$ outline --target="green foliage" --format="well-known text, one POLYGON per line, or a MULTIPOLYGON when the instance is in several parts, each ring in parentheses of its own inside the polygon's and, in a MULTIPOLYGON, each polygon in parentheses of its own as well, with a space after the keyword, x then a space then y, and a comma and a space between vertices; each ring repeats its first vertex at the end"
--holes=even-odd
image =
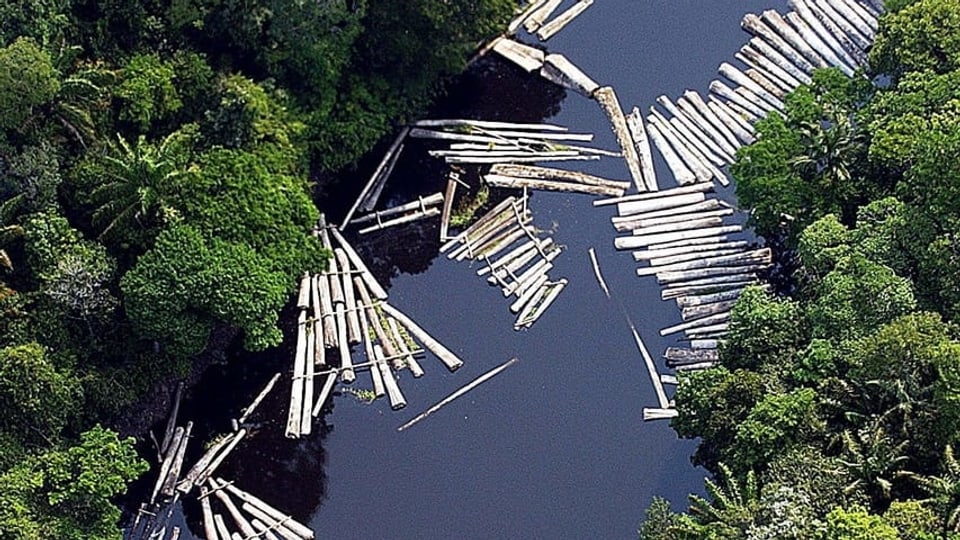
POLYGON ((289 149, 304 128, 302 124, 294 120, 283 105, 287 98, 284 93, 255 82, 240 75, 231 75, 221 80, 219 86, 220 101, 216 107, 206 112, 206 117, 202 128, 205 144, 209 146, 223 146, 227 148, 252 148, 261 144, 273 144, 289 149))
POLYGON ((721 357, 724 365, 731 369, 743 368, 759 371, 767 369, 775 370, 780 366, 788 366, 794 363, 806 340, 806 331, 801 309, 796 303, 789 300, 778 299, 759 287, 748 287, 740 296, 734 308, 730 333, 721 348, 721 357))
POLYGON ((955 0, 919 0, 898 11, 885 15, 883 31, 878 34, 870 54, 871 67, 876 71, 896 76, 909 71, 933 70, 942 74, 960 68, 960 3, 955 0))
POLYGON ((889 268, 873 262, 859 255, 853 255, 840 260, 834 269, 827 274, 817 288, 816 295, 807 309, 811 327, 812 335, 842 341, 863 335, 896 318, 915 309, 916 305, 910 281, 895 274, 889 268))
POLYGON ((829 513, 826 517, 827 526, 824 540, 900 540, 900 536, 895 528, 885 522, 882 517, 869 514, 865 509, 857 508, 849 510, 839 507, 829 513))
POLYGON ((883 515, 883 520, 896 529, 903 540, 934 540, 938 537, 933 531, 941 530, 942 526, 936 514, 928 507, 919 501, 913 500, 909 501, 894 501, 883 515))
POLYGON ((52 43, 60 36, 69 22, 65 14, 69 3, 65 0, 34 0, 30 1, 13 1, 0 3, 0 46, 7 45, 19 37, 29 37, 44 45, 52 43))
POLYGON ((3 202, 0 206, 0 213, 5 222, 10 222, 13 214, 25 214, 59 209, 59 203, 57 197, 58 189, 62 181, 59 159, 51 145, 47 143, 42 143, 38 146, 28 146, 20 153, 10 158, 7 169, 2 180, 3 202))
POLYGON ((810 275, 821 278, 831 271, 840 259, 850 254, 849 237, 849 231, 834 214, 828 214, 803 229, 799 237, 797 252, 804 271, 810 275))
POLYGON ((707 478, 706 489, 711 498, 710 502, 697 495, 690 495, 690 504, 689 514, 680 515, 678 528, 682 533, 682 537, 706 538, 719 540, 724 539, 732 540, 745 537, 747 531, 755 527, 760 509, 759 488, 755 475, 751 470, 741 484, 731 470, 721 463, 719 467, 719 484, 707 478))
POLYGON ((51 101, 60 89, 59 76, 50 56, 38 46, 36 42, 28 38, 18 38, 10 45, 0 50, 0 129, 19 129, 29 120, 39 107, 51 101))
POLYGON ((674 530, 678 522, 678 515, 672 511, 669 501, 660 497, 654 497, 645 512, 643 521, 638 530, 638 534, 639 540, 679 540, 678 533, 674 530))
POLYGON ((79 444, 50 450, 20 463, 0 476, 0 537, 28 540, 42 540, 52 538, 68 540, 107 539, 119 539, 123 536, 117 524, 121 512, 111 503, 111 499, 123 491, 127 483, 138 476, 148 468, 146 463, 137 457, 132 439, 120 440, 114 432, 97 426, 82 434, 79 444))
POLYGON ((794 443, 809 437, 812 433, 823 429, 823 424, 817 416, 817 396, 815 390, 808 388, 803 388, 780 394, 769 394, 756 404, 742 423, 737 426, 734 451, 738 470, 748 470, 757 468, 770 461, 775 455, 787 449, 794 443))
POLYGON ((79 383, 74 377, 57 369, 46 355, 44 348, 36 343, 0 348, 0 406, 4 412, 0 422, 0 430, 31 446, 49 440, 57 440, 79 398, 79 383))
POLYGON ((147 132, 155 123, 168 118, 179 110, 183 104, 180 98, 176 82, 176 73, 172 64, 163 60, 156 54, 137 54, 130 58, 124 67, 121 80, 115 91, 116 96, 121 100, 120 118, 133 123, 142 132, 147 132))

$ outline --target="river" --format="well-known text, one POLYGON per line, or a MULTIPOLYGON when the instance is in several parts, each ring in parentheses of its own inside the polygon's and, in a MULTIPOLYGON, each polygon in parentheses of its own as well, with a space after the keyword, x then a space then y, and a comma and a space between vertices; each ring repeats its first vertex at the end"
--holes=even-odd
MULTIPOLYGON (((383 235, 360 247, 389 287, 390 301, 465 360, 465 366, 453 375, 431 356, 421 361, 427 375, 415 380, 405 371, 398 381, 410 405, 400 412, 391 411, 385 398, 368 405, 349 393, 339 392, 320 432, 296 442, 282 438, 288 381, 262 405, 261 426, 224 466, 224 476, 313 527, 318 538, 633 538, 645 508, 655 494, 668 498, 678 510, 686 507, 686 494, 703 491, 704 471, 689 464, 695 442, 678 440, 666 421, 642 423, 642 407, 657 404, 652 387, 626 322, 629 314, 655 357, 673 342, 657 335, 660 328, 680 321, 675 304, 661 301, 654 278, 636 278, 631 256, 613 251, 612 207, 593 208, 589 196, 536 192, 530 202, 535 224, 565 247, 550 277, 566 277, 570 283, 544 317, 528 331, 514 332, 507 302, 467 265, 436 256, 435 226, 422 226, 383 235), (407 431, 395 431, 402 423, 483 372, 514 356, 521 362, 407 431), (605 297, 597 283, 586 251, 593 246, 614 300, 605 297)), ((738 28, 743 13, 785 8, 785 1, 602 0, 546 44, 550 51, 562 53, 598 82, 614 87, 626 112, 635 105, 647 110, 660 93, 675 98, 688 88, 705 91, 720 62, 729 61, 748 36, 738 28)), ((450 114, 493 107, 492 116, 519 121, 545 120, 596 135, 595 146, 617 149, 608 121, 596 103, 571 92, 566 95, 510 67, 487 63, 479 67, 441 108, 450 114)), ((290 369, 290 344, 283 349, 256 356, 241 366, 213 368, 193 393, 184 413, 206 418, 206 429, 226 430, 225 419, 250 398, 273 371, 290 369)), ((439 166, 411 155, 393 180, 414 187, 439 166)), ((630 178, 621 160, 606 158, 599 162, 569 166, 610 178, 630 178)), ((361 373, 354 387, 370 388, 369 378, 361 373)), ((668 169, 658 160, 657 169, 663 187, 668 169)), ((188 506, 191 526, 196 527, 198 515, 188 506)))

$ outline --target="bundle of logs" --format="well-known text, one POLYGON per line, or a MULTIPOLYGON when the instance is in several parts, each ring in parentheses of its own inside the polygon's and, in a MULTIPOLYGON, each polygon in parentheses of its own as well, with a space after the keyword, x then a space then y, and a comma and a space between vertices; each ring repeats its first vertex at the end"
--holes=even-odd
POLYGON ((184 426, 176 426, 183 387, 182 382, 178 385, 162 443, 157 444, 160 465, 157 480, 147 503, 142 503, 128 536, 132 539, 161 539, 178 540, 180 533, 179 527, 169 527, 170 519, 177 505, 184 497, 192 495, 195 487, 199 487, 198 498, 202 507, 205 538, 209 540, 263 539, 268 540, 309 540, 315 536, 312 531, 289 516, 256 497, 219 478, 213 477, 216 471, 248 433, 246 421, 274 387, 281 374, 277 372, 239 417, 232 421, 232 431, 220 435, 184 474, 183 467, 193 425, 190 421, 184 426), (222 512, 214 512, 210 499, 212 495, 230 518, 230 525, 225 519, 222 512), (238 506, 230 496, 240 501, 238 506))
POLYGON ((337 381, 348 384, 356 381, 356 371, 368 371, 371 377, 375 399, 387 395, 392 409, 396 410, 406 406, 406 401, 397 383, 394 372, 408 368, 414 377, 421 377, 424 372, 417 359, 427 349, 443 362, 451 372, 462 366, 462 361, 399 310, 387 303, 387 295, 360 257, 335 226, 327 226, 323 215, 315 232, 324 247, 333 253, 326 270, 314 275, 305 273, 301 279, 297 304, 299 311, 297 334, 286 436, 294 438, 311 433, 312 419, 320 414, 337 381), (363 344, 364 358, 354 361, 352 346, 363 344), (327 350, 336 351, 339 361, 337 366, 328 365, 327 350), (318 394, 315 398, 314 380, 323 381, 318 394))
POLYGON ((556 299, 567 283, 567 279, 551 280, 548 274, 561 250, 549 237, 541 238, 532 224, 532 216, 527 205, 526 195, 518 199, 512 196, 505 199, 465 230, 441 246, 440 251, 447 253, 448 258, 459 261, 466 260, 481 262, 484 266, 477 271, 478 276, 488 275, 489 284, 500 287, 505 297, 514 299, 510 306, 511 312, 517 314, 514 326, 515 330, 531 327, 543 314, 556 299))

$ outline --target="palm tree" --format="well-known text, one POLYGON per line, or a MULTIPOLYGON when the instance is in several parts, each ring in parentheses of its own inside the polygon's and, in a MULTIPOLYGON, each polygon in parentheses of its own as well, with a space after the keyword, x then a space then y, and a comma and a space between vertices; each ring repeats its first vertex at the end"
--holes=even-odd
POLYGON ((697 495, 690 495, 689 515, 681 515, 679 524, 676 528, 679 535, 694 538, 743 538, 749 528, 755 525, 760 506, 760 494, 757 480, 753 471, 748 472, 742 486, 737 480, 730 469, 725 464, 719 463, 719 476, 722 485, 706 479, 706 488, 712 502, 697 495))
POLYGON ((863 148, 863 136, 848 114, 831 108, 825 108, 826 121, 806 122, 798 127, 807 153, 792 159, 791 163, 804 178, 818 181, 828 196, 832 208, 822 209, 826 211, 835 211, 842 208, 842 204, 856 196, 857 186, 851 180, 850 168, 863 148))
POLYGON ((156 145, 147 142, 141 135, 133 146, 118 134, 118 146, 113 147, 110 155, 103 156, 104 172, 104 182, 92 190, 91 197, 97 207, 91 216, 95 225, 105 224, 99 236, 103 238, 118 226, 142 230, 153 229, 171 216, 172 211, 166 200, 172 192, 174 181, 186 171, 177 144, 178 140, 171 134, 156 145))
POLYGON ((840 460, 854 479, 843 491, 848 495, 860 489, 864 490, 876 502, 891 500, 893 483, 897 479, 911 476, 915 474, 904 469, 909 457, 906 452, 910 441, 907 439, 896 441, 888 435, 885 426, 888 420, 885 414, 878 417, 873 417, 867 426, 855 430, 847 429, 840 433, 840 437, 843 447, 840 460))
POLYGON ((929 500, 942 518, 947 530, 954 532, 960 532, 960 462, 955 458, 952 446, 948 444, 945 448, 942 463, 942 471, 940 476, 926 476, 916 475, 915 479, 921 489, 931 496, 929 500))

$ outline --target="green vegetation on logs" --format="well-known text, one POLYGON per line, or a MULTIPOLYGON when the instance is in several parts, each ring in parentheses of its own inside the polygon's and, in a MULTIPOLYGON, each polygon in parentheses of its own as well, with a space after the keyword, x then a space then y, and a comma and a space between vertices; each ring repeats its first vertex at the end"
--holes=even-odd
POLYGON ((675 514, 665 500, 655 498, 638 533, 645 540, 712 539, 874 539, 927 540, 960 538, 960 467, 954 453, 960 445, 960 220, 960 0, 889 0, 870 59, 869 76, 890 82, 875 87, 865 78, 846 79, 836 70, 816 71, 812 83, 787 96, 785 112, 758 122, 758 142, 742 149, 732 167, 741 204, 752 209, 751 221, 762 236, 783 238, 798 262, 792 296, 781 298, 756 287, 745 290, 734 310, 730 334, 721 347, 719 368, 682 376, 675 398, 679 414, 672 424, 681 437, 701 439, 694 460, 718 476, 707 484, 708 499, 692 496, 688 512, 675 514))
POLYGON ((320 270, 329 256, 309 233, 319 214, 310 194, 329 190, 310 181, 308 171, 326 179, 351 166, 396 126, 415 116, 441 91, 444 79, 459 72, 480 40, 496 34, 517 7, 513 0, 447 0, 302 2, 293 0, 204 0, 99 2, 92 0, 0 1, 0 307, 0 407, 0 538, 120 539, 119 512, 110 501, 147 467, 133 452, 133 443, 100 426, 144 396, 158 380, 184 374, 215 331, 237 329, 247 350, 265 349, 281 342, 278 317, 304 270, 320 270))

